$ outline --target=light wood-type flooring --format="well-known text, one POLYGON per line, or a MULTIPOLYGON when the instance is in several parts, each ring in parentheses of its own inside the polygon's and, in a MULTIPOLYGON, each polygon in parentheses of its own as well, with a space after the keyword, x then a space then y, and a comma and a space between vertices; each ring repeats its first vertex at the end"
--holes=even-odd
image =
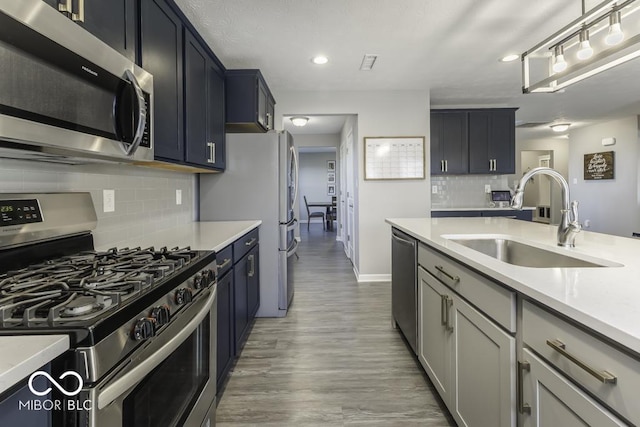
POLYGON ((446 426, 455 425, 434 395, 433 388, 398 331, 390 327, 390 283, 357 283, 351 265, 333 232, 324 232, 319 224, 312 224, 310 233, 303 227, 295 273, 295 296, 287 317, 279 319, 267 318, 257 319, 242 353, 229 379, 217 409, 217 426, 225 426, 446 426))

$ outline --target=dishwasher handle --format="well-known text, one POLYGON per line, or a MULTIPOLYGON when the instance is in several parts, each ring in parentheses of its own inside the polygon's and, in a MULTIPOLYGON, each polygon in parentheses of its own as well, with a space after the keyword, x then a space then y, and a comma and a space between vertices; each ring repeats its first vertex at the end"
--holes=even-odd
POLYGON ((413 247, 415 247, 416 242, 412 240, 403 239, 394 233, 392 233, 392 239, 393 239, 398 242, 405 245, 409 245, 413 247))

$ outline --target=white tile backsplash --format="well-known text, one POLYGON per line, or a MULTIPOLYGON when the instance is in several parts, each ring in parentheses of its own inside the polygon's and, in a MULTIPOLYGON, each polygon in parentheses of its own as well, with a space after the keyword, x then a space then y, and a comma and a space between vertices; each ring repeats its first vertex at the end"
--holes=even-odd
POLYGON ((437 194, 431 194, 432 208, 458 208, 481 207, 487 206, 490 200, 489 196, 485 192, 485 185, 490 185, 492 190, 508 190, 508 175, 461 175, 459 176, 431 176, 431 187, 435 186, 439 189, 437 194))
POLYGON ((87 191, 91 193, 98 218, 98 224, 93 233, 96 246, 118 246, 124 241, 131 241, 148 233, 191 222, 195 219, 195 195, 196 175, 130 165, 106 164, 68 165, 5 159, 0 159, 0 191, 5 193, 26 192, 87 191), (115 189, 115 212, 104 213, 102 206, 102 189, 115 189), (175 192, 178 189, 182 190, 182 205, 175 205, 175 192))

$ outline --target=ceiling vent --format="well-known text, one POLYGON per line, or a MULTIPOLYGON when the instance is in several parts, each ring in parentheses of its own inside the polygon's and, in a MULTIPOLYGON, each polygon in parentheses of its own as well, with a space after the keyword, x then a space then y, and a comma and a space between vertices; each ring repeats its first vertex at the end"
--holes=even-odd
POLYGON ((365 54, 362 61, 360 68, 361 71, 370 71, 373 67, 375 63, 377 58, 377 54, 365 54))

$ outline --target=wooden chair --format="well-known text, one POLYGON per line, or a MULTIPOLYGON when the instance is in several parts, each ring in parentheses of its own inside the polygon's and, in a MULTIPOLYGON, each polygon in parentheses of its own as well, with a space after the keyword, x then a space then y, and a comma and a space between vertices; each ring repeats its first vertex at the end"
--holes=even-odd
POLYGON ((337 221, 337 196, 332 196, 332 206, 327 217, 327 222, 337 221))
POLYGON ((312 218, 316 217, 320 217, 322 218, 323 230, 325 230, 325 213, 320 211, 317 211, 311 212, 309 208, 306 196, 303 196, 306 208, 308 215, 308 229, 309 231, 310 222, 312 218))

